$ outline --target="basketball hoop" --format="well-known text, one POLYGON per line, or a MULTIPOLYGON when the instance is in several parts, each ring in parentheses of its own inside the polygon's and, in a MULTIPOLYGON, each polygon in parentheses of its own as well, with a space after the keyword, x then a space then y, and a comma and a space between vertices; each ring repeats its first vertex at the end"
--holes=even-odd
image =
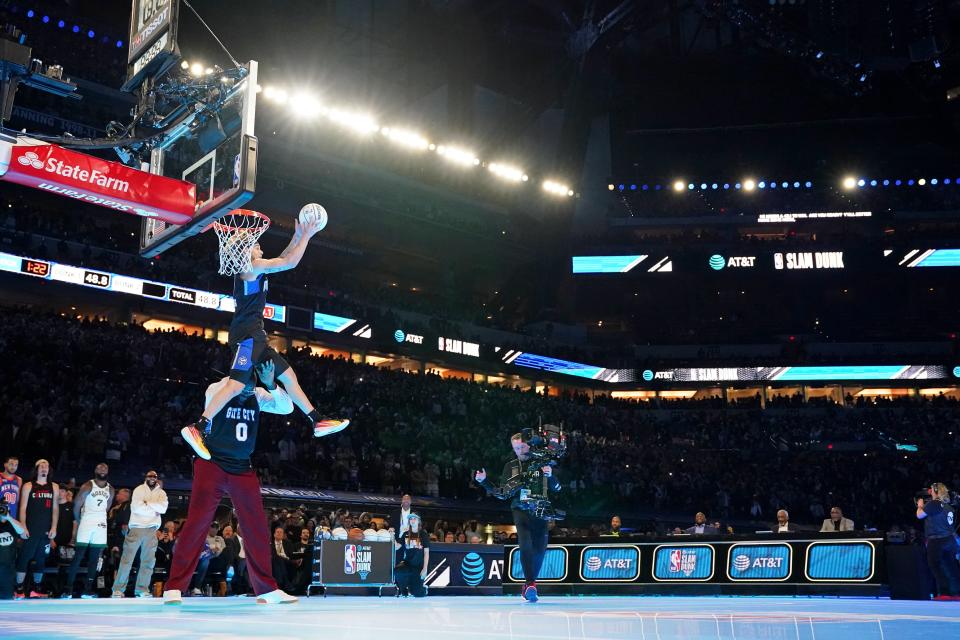
POLYGON ((251 210, 237 209, 213 222, 213 227, 218 237, 220 266, 218 272, 222 275, 234 276, 251 270, 251 250, 263 233, 269 228, 271 221, 267 216, 251 210))

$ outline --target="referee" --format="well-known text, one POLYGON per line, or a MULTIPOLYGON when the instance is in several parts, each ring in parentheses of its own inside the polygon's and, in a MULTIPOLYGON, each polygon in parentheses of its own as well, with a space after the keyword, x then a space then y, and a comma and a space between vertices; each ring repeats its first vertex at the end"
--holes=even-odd
POLYGON ((928 491, 931 499, 926 502, 922 497, 917 500, 917 518, 924 521, 928 563, 935 577, 938 590, 937 600, 960 600, 960 568, 956 559, 958 547, 955 537, 956 527, 956 513, 950 502, 949 491, 943 483, 933 483, 928 491))

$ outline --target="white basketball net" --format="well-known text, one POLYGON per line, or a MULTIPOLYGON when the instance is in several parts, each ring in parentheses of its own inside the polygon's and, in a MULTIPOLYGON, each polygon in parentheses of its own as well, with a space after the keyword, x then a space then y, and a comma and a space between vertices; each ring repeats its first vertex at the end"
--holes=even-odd
POLYGON ((252 212, 239 213, 235 212, 222 217, 213 224, 219 243, 219 252, 220 266, 218 272, 222 275, 233 276, 252 270, 251 251, 261 235, 270 227, 270 220, 266 216, 252 212))

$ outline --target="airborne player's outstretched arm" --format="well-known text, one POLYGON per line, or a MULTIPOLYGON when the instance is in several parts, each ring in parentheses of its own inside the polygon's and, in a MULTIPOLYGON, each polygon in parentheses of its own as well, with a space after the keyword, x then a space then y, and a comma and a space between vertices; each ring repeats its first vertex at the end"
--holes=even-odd
POLYGON ((288 247, 276 258, 266 259, 254 252, 251 262, 251 270, 240 275, 245 280, 251 280, 262 274, 270 274, 290 270, 296 267, 302 259, 311 238, 320 231, 320 220, 315 220, 302 225, 298 220, 295 224, 295 232, 288 247))

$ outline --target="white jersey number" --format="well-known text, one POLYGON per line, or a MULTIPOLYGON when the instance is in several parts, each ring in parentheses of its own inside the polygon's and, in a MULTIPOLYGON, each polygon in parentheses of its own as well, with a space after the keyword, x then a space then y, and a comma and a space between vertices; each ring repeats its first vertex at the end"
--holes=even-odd
POLYGON ((236 424, 236 439, 241 442, 247 441, 248 431, 248 425, 242 422, 236 424))

